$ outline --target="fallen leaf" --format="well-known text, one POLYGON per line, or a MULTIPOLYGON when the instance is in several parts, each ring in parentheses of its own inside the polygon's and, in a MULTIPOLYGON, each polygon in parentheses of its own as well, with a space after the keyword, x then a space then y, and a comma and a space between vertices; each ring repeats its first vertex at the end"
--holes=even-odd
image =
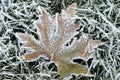
POLYGON ((89 58, 90 56, 90 51, 93 51, 95 47, 100 45, 100 43, 103 43, 99 40, 90 40, 86 39, 83 35, 79 40, 76 40, 72 43, 70 47, 64 45, 73 38, 76 33, 76 29, 79 28, 80 22, 76 23, 75 24, 75 20, 76 14, 75 16, 76 10, 75 12, 76 7, 76 3, 72 3, 67 9, 62 11, 61 15, 57 13, 56 12, 55 19, 54 19, 50 16, 44 8, 41 8, 41 12, 42 14, 39 20, 36 22, 37 26, 37 34, 39 38, 39 40, 37 40, 31 35, 27 33, 19 33, 17 34, 18 36, 21 40, 25 46, 32 48, 34 51, 31 53, 25 53, 22 57, 23 60, 29 60, 27 61, 35 60, 41 56, 42 55, 43 55, 54 61, 57 65, 58 67, 58 71, 61 76, 62 77, 66 76, 66 75, 71 73, 82 74, 90 74, 88 71, 87 67, 84 66, 79 64, 76 64, 72 62, 73 58, 77 57, 81 57, 85 59, 89 58))

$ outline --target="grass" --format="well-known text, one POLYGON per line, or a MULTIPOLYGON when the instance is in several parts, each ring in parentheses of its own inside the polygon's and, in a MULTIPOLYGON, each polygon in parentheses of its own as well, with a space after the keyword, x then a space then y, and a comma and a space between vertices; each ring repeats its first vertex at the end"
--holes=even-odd
MULTIPOLYGON (((97 75, 94 79, 92 77, 92 80, 97 80, 97 79, 102 80, 115 80, 120 79, 120 27, 120 1, 118 0, 1 0, 0 3, 0 79, 2 80, 6 79, 13 80, 49 80, 47 79, 54 80, 59 80, 59 79, 56 67, 54 64, 45 58, 41 58, 35 61, 31 62, 24 62, 18 57, 24 53, 25 52, 30 50, 24 46, 21 45, 17 40, 15 36, 15 32, 29 32, 27 33, 35 32, 34 23, 35 19, 36 21, 40 15, 39 7, 41 6, 44 7, 53 15, 57 12, 61 13, 61 9, 66 9, 71 3, 76 2, 77 4, 77 15, 80 17, 77 19, 81 21, 81 29, 77 30, 80 34, 78 35, 82 35, 83 33, 87 33, 89 38, 101 40, 106 42, 105 44, 96 48, 95 52, 91 53, 95 56, 94 57, 89 68, 90 72, 97 75)), ((64 80, 71 79, 84 79, 80 77, 80 75, 70 75, 66 77, 65 76, 64 80)), ((89 78, 84 78, 87 80, 89 80, 89 78)))

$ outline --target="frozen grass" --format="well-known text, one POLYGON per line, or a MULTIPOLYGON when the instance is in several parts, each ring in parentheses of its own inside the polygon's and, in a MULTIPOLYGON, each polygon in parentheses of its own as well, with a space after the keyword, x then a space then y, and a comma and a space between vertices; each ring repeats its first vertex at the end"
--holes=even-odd
POLYGON ((54 79, 54 75, 58 74, 51 68, 52 69, 48 69, 51 62, 50 63, 48 59, 42 58, 36 61, 30 62, 24 62, 18 57, 21 56, 23 52, 27 50, 27 49, 25 50, 24 46, 21 45, 20 42, 18 42, 15 36, 15 32, 24 32, 26 31, 32 33, 30 32, 35 32, 35 30, 33 26, 34 24, 34 20, 37 20, 40 15, 39 9, 40 5, 45 7, 48 5, 49 1, 47 0, 32 0, 25 0, 27 1, 21 0, 1 0, 0 3, 0 80, 6 79, 13 80, 43 80, 54 79))
MULTIPOLYGON (((81 34, 85 33, 89 34, 89 38, 103 40, 101 41, 106 41, 106 44, 104 45, 99 46, 94 53, 91 53, 95 56, 94 57, 90 66, 89 69, 93 74, 96 74, 96 77, 93 79, 92 77, 92 80, 97 80, 97 79, 102 80, 119 80, 120 78, 120 1, 118 0, 1 0, 0 3, 0 80, 4 79, 19 80, 49 80, 47 79, 53 80, 57 74, 56 71, 58 70, 49 70, 48 68, 50 63, 49 60, 42 58, 36 61, 32 62, 24 62, 20 60, 19 56, 23 54, 24 51, 28 50, 18 42, 14 35, 15 32, 18 31, 24 32, 26 31, 29 33, 34 33, 35 31, 34 24, 33 22, 38 19, 40 13, 39 8, 41 6, 46 7, 46 8, 51 14, 55 14, 56 12, 60 12, 62 8, 66 8, 70 4, 74 2, 76 2, 78 6, 77 11, 79 16, 78 20, 82 21, 81 22, 81 28, 77 31, 81 34)), ((72 79, 70 78, 78 79, 81 77, 78 75, 74 76, 72 75, 65 78, 63 79, 65 80, 72 79)))
POLYGON ((107 42, 106 44, 97 48, 95 53, 92 53, 95 55, 93 59, 92 63, 89 69, 91 70, 93 68, 97 68, 97 72, 96 73, 97 77, 101 76, 100 80, 115 80, 116 75, 118 75, 120 71, 119 69, 120 65, 120 46, 119 48, 120 42, 120 28, 119 30, 120 24, 120 10, 119 5, 120 7, 120 2, 116 0, 117 1, 109 0, 104 1, 96 0, 86 0, 85 4, 81 5, 78 9, 78 14, 80 18, 82 29, 81 28, 80 32, 84 32, 89 33, 89 37, 95 39, 99 39, 107 42), (99 68, 102 67, 101 69, 99 68))

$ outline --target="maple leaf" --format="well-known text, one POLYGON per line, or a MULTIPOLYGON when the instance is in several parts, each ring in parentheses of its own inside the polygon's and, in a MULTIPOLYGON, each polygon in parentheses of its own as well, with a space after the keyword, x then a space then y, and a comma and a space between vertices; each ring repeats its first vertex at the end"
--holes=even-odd
POLYGON ((35 60, 41 56, 43 55, 47 57, 56 63, 58 67, 58 70, 61 76, 63 77, 68 74, 73 73, 82 74, 80 73, 88 74, 88 69, 84 66, 80 64, 76 64, 72 62, 71 61, 76 57, 81 57, 85 59, 88 59, 91 55, 90 56, 90 51, 93 51, 95 47, 101 44, 102 42, 98 40, 89 40, 83 36, 81 36, 79 40, 74 40, 74 43, 73 41, 70 47, 64 45, 73 38, 76 33, 76 29, 79 28, 80 22, 75 23, 75 17, 78 16, 74 14, 76 14, 75 8, 76 10, 76 3, 74 3, 70 5, 66 10, 62 10, 62 13, 60 14, 56 13, 54 20, 47 12, 44 8, 41 8, 41 14, 42 14, 39 20, 36 22, 37 30, 36 34, 37 34, 39 39, 36 39, 31 35, 27 33, 17 33, 18 39, 19 37, 24 44, 26 44, 24 45, 33 49, 33 52, 22 55, 22 59, 29 61, 34 60, 35 60))

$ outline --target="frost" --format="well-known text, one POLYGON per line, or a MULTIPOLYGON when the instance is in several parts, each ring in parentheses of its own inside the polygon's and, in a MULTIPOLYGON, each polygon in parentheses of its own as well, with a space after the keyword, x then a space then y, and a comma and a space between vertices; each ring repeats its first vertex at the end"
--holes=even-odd
MULTIPOLYGON (((92 79, 93 80, 98 80, 96 79, 105 80, 119 80, 120 64, 120 36, 120 7, 119 0, 71 0, 73 1, 67 0, 0 0, 0 79, 4 79, 7 80, 8 78, 11 79, 19 80, 28 78, 28 79, 45 80, 43 79, 49 80, 47 79, 51 80, 54 78, 51 78, 50 74, 54 74, 55 73, 46 72, 49 70, 45 70, 43 67, 46 63, 50 63, 49 62, 44 60, 43 58, 37 61, 29 62, 25 62, 21 60, 20 56, 26 51, 30 52, 29 48, 24 46, 20 43, 13 40, 13 42, 11 39, 14 34, 14 30, 16 30, 31 33, 36 33, 36 27, 33 27, 34 23, 34 21, 38 19, 41 15, 37 15, 41 13, 40 8, 41 6, 46 8, 50 13, 51 14, 58 12, 60 13, 62 8, 67 8, 71 3, 76 2, 78 7, 77 11, 78 17, 73 17, 79 19, 81 28, 76 31, 80 34, 78 35, 82 35, 85 33, 89 34, 87 39, 97 39, 107 42, 103 45, 102 45, 95 49, 95 52, 91 52, 92 56, 94 56, 91 64, 89 68, 89 71, 91 71, 97 76, 92 79), (32 68, 34 68, 34 70, 39 72, 40 71, 42 73, 35 74, 34 71, 29 71, 31 70, 31 65, 40 66, 40 67, 35 68, 32 66, 32 68), (39 65, 33 64, 34 63, 38 63, 39 61, 39 65), (36 75, 29 74, 32 73, 36 75), (40 75, 42 75, 43 74, 42 78, 40 75), (94 71, 94 70, 94 69, 98 71, 94 71)), ((77 77, 70 75, 71 76, 64 78, 67 80, 72 78, 73 79, 79 79, 79 77, 77 77)), ((54 32, 50 35, 53 36, 54 32)), ((64 48, 66 48, 65 45, 64 48)))
MULTIPOLYGON (((39 10, 40 5, 47 6, 45 5, 51 2, 48 0, 40 0, 42 1, 37 0, 33 1, 33 0, 26 1, 20 0, 0 0, 0 80, 13 80, 32 79, 30 80, 37 79, 42 79, 42 80, 47 78, 52 79, 51 74, 55 75, 57 73, 49 72, 48 73, 48 69, 44 67, 44 71, 43 68, 43 66, 46 66, 45 62, 48 63, 50 62, 46 61, 48 59, 42 59, 38 60, 39 64, 40 62, 39 67, 41 68, 34 68, 35 64, 32 65, 34 69, 32 72, 30 68, 30 67, 32 63, 27 62, 23 62, 20 57, 23 53, 26 50, 24 49, 28 50, 28 48, 20 45, 22 44, 18 42, 15 36, 15 31, 21 31, 26 32, 24 31, 30 32, 34 32, 35 28, 31 27, 35 24, 33 22, 39 17, 38 14, 40 13, 39 10), (34 70, 36 71, 37 69, 38 73, 34 73, 34 70), (45 63, 42 65, 40 64, 45 63)), ((33 63, 37 63, 37 61, 36 62, 33 63)))
POLYGON ((97 39, 98 38, 102 39, 106 41, 106 38, 108 42, 103 46, 100 47, 95 50, 98 50, 94 53, 93 53, 95 57, 94 57, 90 67, 89 69, 91 70, 93 68, 94 70, 94 68, 103 69, 99 71, 102 73, 100 74, 96 73, 97 76, 101 76, 101 80, 109 79, 111 80, 115 80, 115 75, 119 73, 120 72, 117 72, 119 65, 120 62, 119 57, 119 42, 120 38, 119 36, 120 32, 119 25, 120 17, 118 17, 119 13, 119 10, 117 2, 119 2, 118 0, 116 1, 108 0, 104 1, 94 0, 89 0, 91 1, 86 1, 87 4, 85 4, 79 8, 78 9, 78 10, 80 17, 79 19, 81 20, 83 28, 79 31, 87 32, 85 33, 90 33, 90 38, 95 38, 95 35, 97 39), (88 29, 85 31, 83 30, 88 29), (101 75, 104 74, 106 75, 101 75), (99 64, 99 68, 98 67, 99 64))

